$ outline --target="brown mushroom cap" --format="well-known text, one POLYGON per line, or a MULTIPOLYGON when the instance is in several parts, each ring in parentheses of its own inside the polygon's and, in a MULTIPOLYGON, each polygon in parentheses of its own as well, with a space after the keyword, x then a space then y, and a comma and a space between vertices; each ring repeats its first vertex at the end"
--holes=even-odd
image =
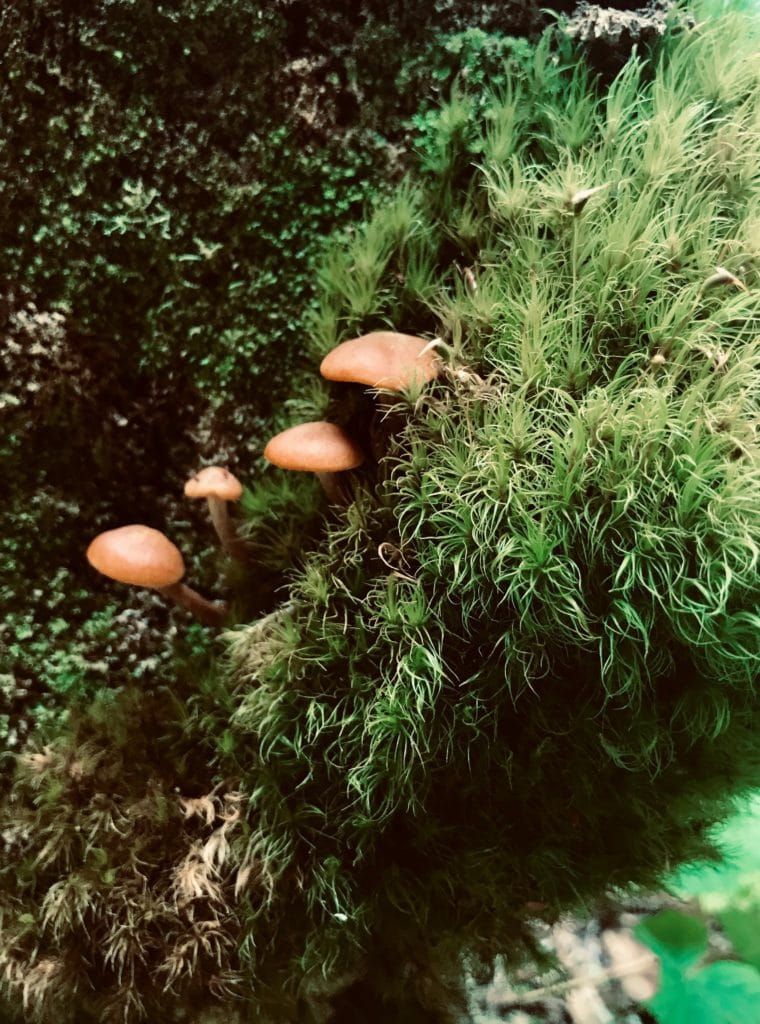
POLYGON ((363 452, 350 436, 336 424, 321 421, 301 424, 285 430, 270 440, 264 451, 265 458, 273 464, 285 469, 321 473, 340 472, 358 467, 364 460, 363 452))
POLYGON ((319 369, 323 377, 333 381, 358 383, 370 387, 399 392, 404 390, 414 383, 421 385, 435 378, 439 371, 439 361, 434 351, 428 348, 428 342, 419 337, 388 331, 377 331, 339 344, 323 360, 319 369))
POLYGON ((185 496, 189 498, 202 498, 215 497, 225 501, 237 501, 242 493, 242 486, 238 479, 226 468, 215 466, 210 466, 201 470, 186 482, 184 490, 185 496))
POLYGON ((144 525, 134 524, 104 532, 94 539, 89 546, 86 555, 90 564, 102 574, 118 581, 134 585, 157 588, 169 586, 178 582, 184 576, 185 568, 181 552, 162 532, 144 525))

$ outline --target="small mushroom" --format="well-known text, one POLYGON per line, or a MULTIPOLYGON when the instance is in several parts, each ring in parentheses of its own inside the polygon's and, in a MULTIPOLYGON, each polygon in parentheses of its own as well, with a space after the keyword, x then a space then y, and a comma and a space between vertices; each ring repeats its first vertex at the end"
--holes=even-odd
POLYGON ((162 532, 141 524, 134 524, 107 531, 97 536, 88 547, 86 556, 90 564, 103 575, 123 583, 155 589, 163 595, 189 611, 200 621, 208 625, 221 626, 227 611, 226 604, 210 602, 181 581, 185 573, 183 558, 177 547, 162 532))
POLYGON ((270 440, 264 450, 264 457, 271 463, 284 469, 313 472, 318 478, 330 502, 336 504, 344 503, 338 473, 359 467, 364 461, 364 453, 352 438, 338 425, 323 421, 300 424, 285 430, 270 440))
POLYGON ((210 466, 199 471, 186 482, 184 490, 185 496, 192 499, 206 499, 211 519, 223 548, 229 555, 240 560, 245 560, 246 556, 245 546, 238 536, 234 525, 229 516, 227 504, 231 501, 238 501, 242 493, 242 486, 237 478, 224 467, 210 466))
POLYGON ((436 378, 440 368, 440 362, 434 350, 426 340, 415 336, 389 331, 376 331, 340 344, 323 358, 320 368, 321 375, 330 381, 358 383, 368 387, 397 392, 403 391, 415 384, 420 386, 436 378))

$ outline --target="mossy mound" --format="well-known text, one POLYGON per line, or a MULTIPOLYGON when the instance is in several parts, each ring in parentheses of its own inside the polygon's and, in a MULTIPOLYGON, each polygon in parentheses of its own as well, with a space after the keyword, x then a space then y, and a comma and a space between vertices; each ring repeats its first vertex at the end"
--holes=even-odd
MULTIPOLYGON (((535 954, 530 921, 579 908, 611 887, 655 885, 674 864, 711 852, 709 828, 726 813, 735 794, 760 783, 757 701, 760 495, 756 430, 760 381, 757 290, 760 283, 758 16, 699 8, 695 27, 668 38, 656 64, 633 59, 604 93, 546 39, 496 96, 456 95, 436 117, 427 117, 423 171, 327 261, 312 322, 313 361, 341 339, 386 325, 437 337, 444 368, 437 383, 387 402, 347 385, 303 390, 292 408, 369 434, 381 458, 355 475, 353 503, 330 514, 323 539, 291 575, 288 601, 278 613, 232 632, 225 665, 181 711, 134 712, 131 728, 169 733, 156 797, 139 820, 171 815, 176 839, 165 847, 140 840, 141 857, 118 856, 133 842, 129 816, 101 842, 97 772, 84 793, 71 759, 24 762, 8 812, 25 824, 11 836, 14 880, 4 875, 5 977, 45 1014, 76 1003, 94 1014, 143 1018, 243 996, 247 1019, 325 1021, 336 1007, 346 1020, 454 1020, 463 966, 535 954), (152 904, 177 908, 169 940, 156 940, 152 904), (90 886, 84 901, 70 885, 83 876, 90 886)), ((133 771, 110 777, 108 798, 122 812, 145 788, 133 771)))

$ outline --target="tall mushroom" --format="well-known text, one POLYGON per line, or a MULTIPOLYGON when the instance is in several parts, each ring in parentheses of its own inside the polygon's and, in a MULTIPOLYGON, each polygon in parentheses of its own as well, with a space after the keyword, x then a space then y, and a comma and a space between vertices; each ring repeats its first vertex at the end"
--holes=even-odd
POLYGON ((390 331, 377 331, 344 342, 335 347, 322 361, 320 368, 321 375, 330 381, 358 383, 373 388, 396 392, 401 392, 414 385, 421 386, 437 377, 440 369, 440 362, 430 343, 419 337, 390 331))
POLYGON ((141 524, 133 524, 107 531, 97 536, 89 545, 86 556, 90 564, 103 575, 123 583, 155 589, 163 595, 189 611, 200 621, 210 626, 219 626, 223 623, 228 607, 222 603, 212 603, 181 581, 185 573, 183 558, 177 547, 162 532, 141 524))
MULTIPOLYGON (((437 377, 440 371, 440 361, 431 343, 419 337, 390 331, 376 331, 344 342, 335 347, 322 361, 320 368, 321 375, 330 381, 361 384, 370 388, 393 392, 402 392, 413 386, 420 387, 437 377)), ((371 429, 371 445, 374 456, 379 461, 385 450, 388 434, 393 433, 393 425, 380 426, 388 417, 392 403, 385 396, 379 396, 371 429)))
POLYGON ((245 546, 238 536, 228 512, 227 503, 238 500, 242 493, 242 486, 238 479, 227 469, 219 466, 210 466, 199 471, 186 482, 184 490, 185 496, 192 499, 206 499, 211 519, 223 548, 229 555, 240 560, 245 560, 246 554, 245 546))
POLYGON ((318 477, 330 502, 339 505, 343 500, 338 474, 359 467, 364 461, 364 453, 352 438, 338 425, 322 421, 301 424, 285 430, 270 440, 264 450, 264 456, 271 463, 285 469, 312 472, 318 477))

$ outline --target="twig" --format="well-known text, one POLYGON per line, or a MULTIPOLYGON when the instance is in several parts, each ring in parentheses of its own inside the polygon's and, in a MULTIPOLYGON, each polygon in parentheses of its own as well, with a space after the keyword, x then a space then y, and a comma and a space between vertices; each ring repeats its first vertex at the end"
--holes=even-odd
POLYGON ((538 1002, 550 996, 556 995, 589 984, 594 985, 631 974, 648 967, 652 966, 653 954, 648 954, 624 967, 610 967, 588 975, 575 977, 566 981, 560 982, 529 992, 516 994, 509 1003, 515 1005, 538 1002))

